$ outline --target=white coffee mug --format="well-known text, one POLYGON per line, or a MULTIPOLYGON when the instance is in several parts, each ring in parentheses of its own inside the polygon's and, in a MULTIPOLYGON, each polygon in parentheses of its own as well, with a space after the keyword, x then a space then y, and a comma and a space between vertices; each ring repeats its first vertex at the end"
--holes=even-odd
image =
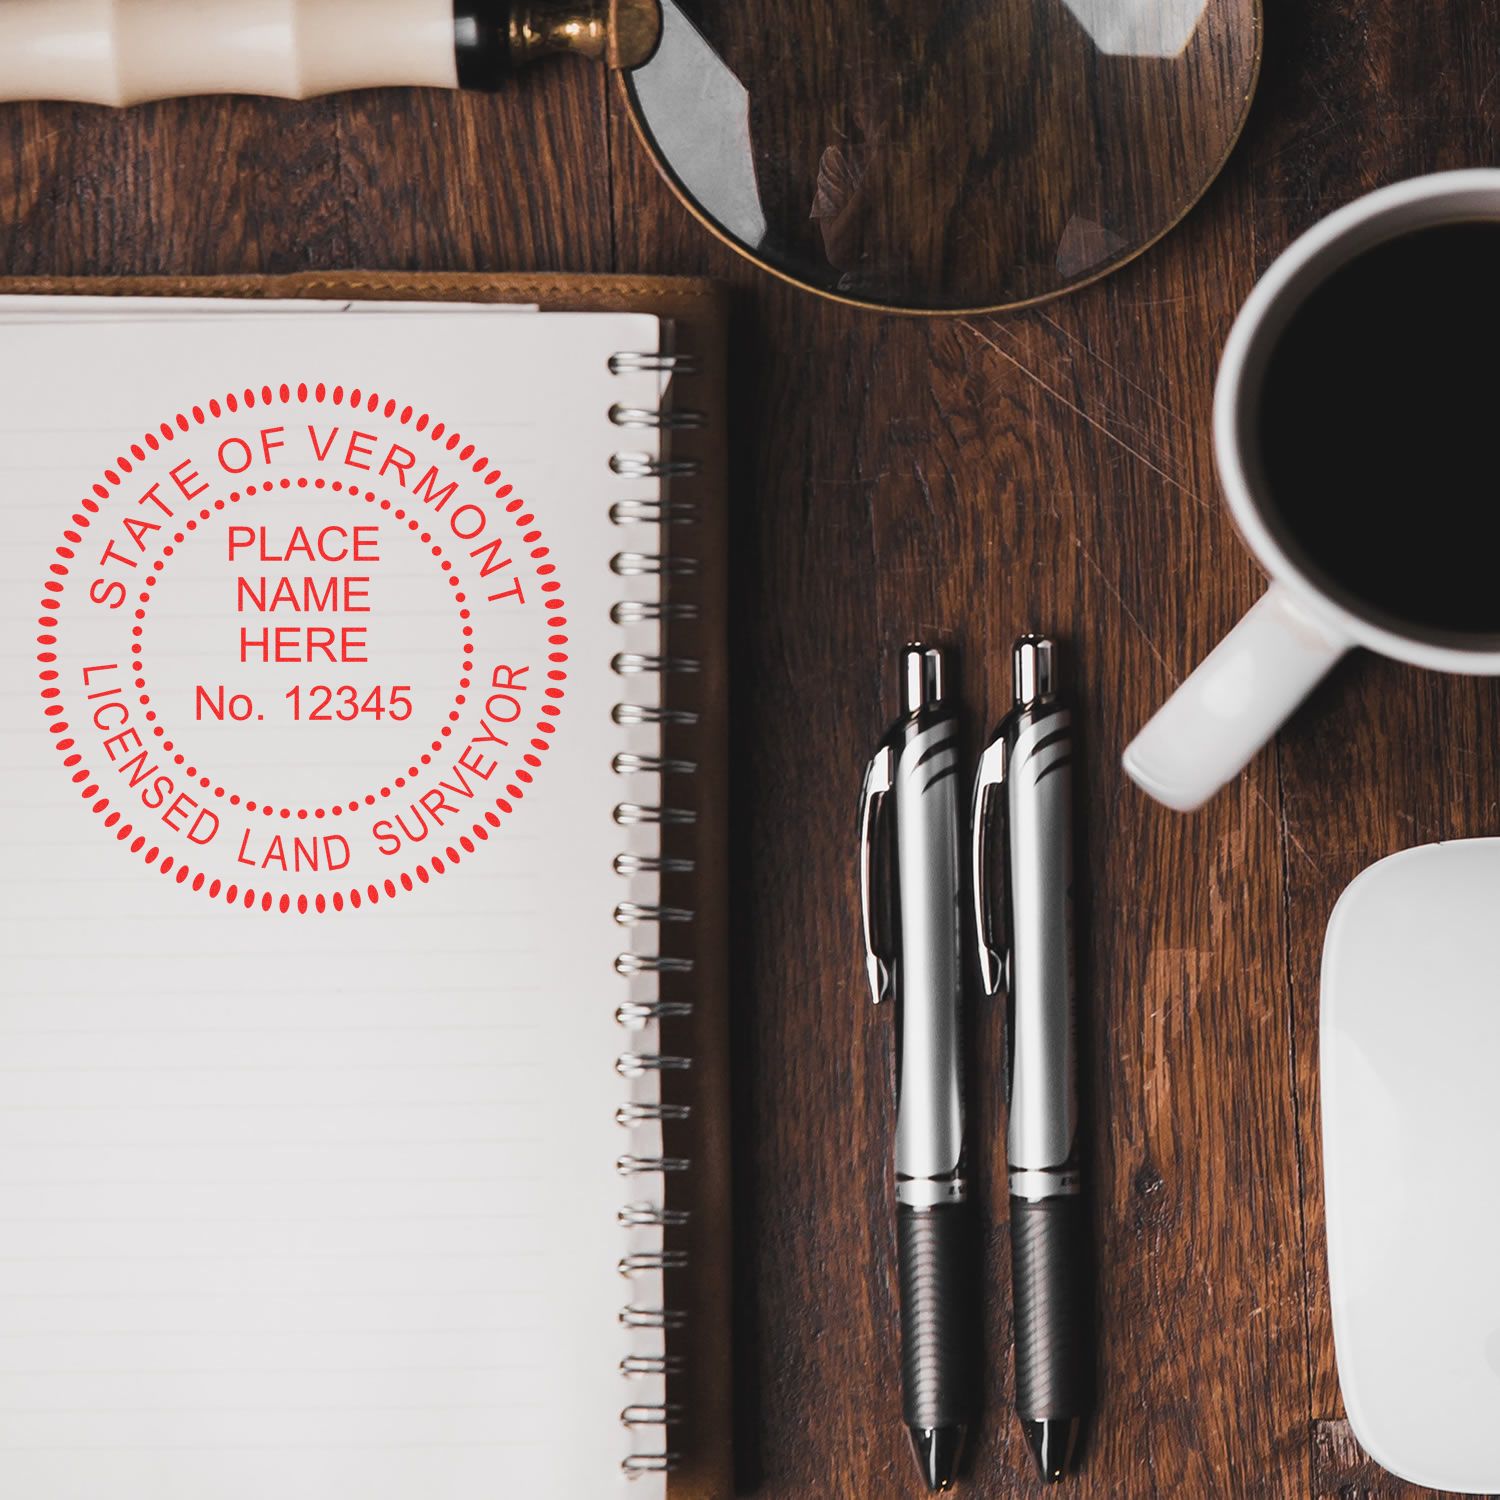
POLYGON ((1184 812, 1200 805, 1241 770, 1343 654, 1360 645, 1394 659, 1438 670, 1477 675, 1500 675, 1500 650, 1423 641, 1377 622, 1333 598, 1289 557, 1266 522, 1266 497, 1244 450, 1255 427, 1253 406, 1268 358, 1291 315, 1314 287, 1355 256, 1399 233, 1457 220, 1500 219, 1500 170, 1479 169, 1436 174, 1399 183, 1363 197, 1319 223, 1285 250, 1255 287, 1233 326, 1223 356, 1215 392, 1214 439, 1220 479, 1234 522, 1271 579, 1269 589, 1137 735, 1122 757, 1127 774, 1158 801, 1184 812))

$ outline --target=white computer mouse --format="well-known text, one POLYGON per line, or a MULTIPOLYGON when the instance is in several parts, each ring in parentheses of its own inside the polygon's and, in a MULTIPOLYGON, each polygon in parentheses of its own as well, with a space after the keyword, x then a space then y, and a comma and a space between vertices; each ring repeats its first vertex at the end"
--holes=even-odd
POLYGON ((1342 894, 1328 923, 1321 982, 1321 1095, 1329 1271, 1339 1380, 1351 1426, 1362 1447, 1384 1468, 1414 1483, 1460 1493, 1500 1490, 1500 838, 1424 845, 1382 860, 1361 873, 1342 894))

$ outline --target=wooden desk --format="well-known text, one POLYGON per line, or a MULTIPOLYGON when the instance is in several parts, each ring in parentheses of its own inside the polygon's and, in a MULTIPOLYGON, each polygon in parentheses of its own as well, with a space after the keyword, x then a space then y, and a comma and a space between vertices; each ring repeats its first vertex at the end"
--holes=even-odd
MULTIPOLYGON (((961 645, 977 734, 1006 704, 1011 637, 1042 626, 1071 641, 1086 727, 1089 834, 1084 973, 1103 1325, 1102 1396, 1079 1498, 1415 1495, 1362 1460, 1340 1418, 1324 1272, 1317 1097, 1317 974, 1323 926, 1339 890, 1369 861, 1424 839, 1495 832, 1500 806, 1500 684, 1440 679, 1365 658, 1345 665, 1245 777, 1195 817, 1169 815, 1129 787, 1117 765, 1125 740, 1257 594, 1262 582, 1219 506, 1209 446, 1210 391, 1219 347, 1252 279, 1298 230, 1359 192, 1418 171, 1495 162, 1500 105, 1498 0, 1270 0, 1263 82, 1247 136, 1207 200, 1169 240, 1113 280, 1023 316, 930 322, 883 318, 819 303, 760 276, 707 240, 653 176, 603 78, 579 66, 541 72, 503 99, 381 93, 301 105, 215 100, 112 113, 79 107, 0 107, 0 272, 80 273, 378 267, 711 271, 737 286, 733 603, 736 694, 738 1341, 741 1487, 760 1496, 872 1499, 916 1493, 897 1413, 892 1249, 887 1187, 889 1021, 866 1005, 858 947, 851 841, 860 766, 892 708, 892 651, 910 634, 961 645)), ((987 1404, 968 1494, 1031 1494, 1035 1485, 1011 1418, 999 1016, 977 1018, 975 1167, 988 1229, 987 1404)))

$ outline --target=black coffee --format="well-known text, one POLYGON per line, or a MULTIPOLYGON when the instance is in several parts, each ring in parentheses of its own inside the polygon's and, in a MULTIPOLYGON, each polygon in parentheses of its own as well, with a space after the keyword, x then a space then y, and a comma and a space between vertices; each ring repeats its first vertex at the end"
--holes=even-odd
POLYGON ((1470 221, 1421 229, 1377 245, 1330 276, 1295 312, 1268 360, 1258 407, 1258 443, 1250 442, 1252 471, 1258 454, 1273 529, 1293 560, 1332 594, 1367 617, 1428 638, 1500 637, 1500 222, 1470 221))

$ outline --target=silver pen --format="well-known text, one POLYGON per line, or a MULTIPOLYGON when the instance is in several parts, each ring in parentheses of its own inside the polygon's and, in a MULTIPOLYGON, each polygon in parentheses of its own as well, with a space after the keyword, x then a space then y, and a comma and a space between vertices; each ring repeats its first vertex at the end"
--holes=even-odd
POLYGON ((1086 1267, 1087 1231, 1077 1147, 1077 1076, 1073 926, 1072 719, 1059 694, 1055 645, 1045 637, 1025 636, 1014 650, 1014 704, 981 757, 973 793, 971 883, 981 974, 987 994, 1008 991, 1008 1125, 1007 1129, 1016 1371, 1016 1410, 1043 1480, 1059 1480, 1071 1465, 1089 1398, 1092 1372, 1086 1267))
POLYGON ((901 655, 902 711, 868 765, 861 799, 859 864, 866 967, 874 1002, 894 1001, 897 1014, 895 1189, 902 1342, 903 1414, 919 1469, 930 1491, 951 1486, 977 1402, 973 1342, 977 1326, 974 1226, 966 1202, 962 1060, 962 884, 958 720, 948 684, 942 650, 909 644, 901 655))

